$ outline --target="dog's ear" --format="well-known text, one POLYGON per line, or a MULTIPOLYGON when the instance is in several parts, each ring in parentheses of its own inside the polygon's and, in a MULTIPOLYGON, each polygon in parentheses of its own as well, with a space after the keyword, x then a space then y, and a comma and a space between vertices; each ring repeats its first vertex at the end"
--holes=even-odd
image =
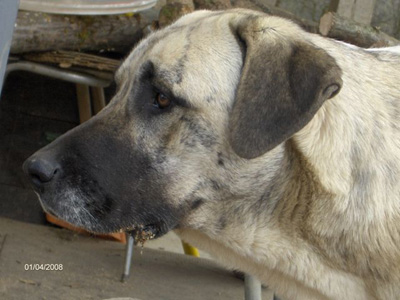
POLYGON ((241 45, 244 61, 241 77, 236 93, 236 97, 230 118, 230 128, 229 137, 232 148, 240 157, 251 159, 260 156, 286 140, 306 125, 325 101, 338 93, 342 85, 340 69, 333 58, 325 51, 305 42, 293 41, 283 38, 279 41, 279 36, 273 28, 263 28, 257 31, 253 24, 244 23, 232 29, 241 45))

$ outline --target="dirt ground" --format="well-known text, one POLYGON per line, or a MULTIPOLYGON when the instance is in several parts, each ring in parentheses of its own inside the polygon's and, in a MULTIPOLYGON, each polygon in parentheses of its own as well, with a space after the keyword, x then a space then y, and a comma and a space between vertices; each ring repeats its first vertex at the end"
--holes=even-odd
MULTIPOLYGON (((229 299, 243 299, 244 295, 243 282, 233 276, 231 272, 224 269, 209 259, 197 258, 171 252, 144 248, 141 254, 140 248, 135 248, 130 276, 124 284, 120 282, 125 256, 125 246, 120 243, 78 235, 70 231, 46 226, 24 223, 0 217, 0 299, 8 300, 39 299, 49 299, 53 300, 62 299, 105 299, 115 297, 130 297, 145 300, 161 299, 166 300, 188 299, 192 300, 229 299), (26 271, 25 267, 29 268, 29 264, 62 264, 62 271, 26 271)), ((266 291, 262 299, 270 299, 266 291)))

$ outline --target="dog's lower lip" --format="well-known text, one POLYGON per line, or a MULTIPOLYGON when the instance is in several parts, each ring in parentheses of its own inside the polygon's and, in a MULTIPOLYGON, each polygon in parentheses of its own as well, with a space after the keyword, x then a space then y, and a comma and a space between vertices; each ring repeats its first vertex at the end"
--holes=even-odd
POLYGON ((134 238, 136 244, 137 243, 141 243, 142 245, 148 240, 155 239, 160 232, 159 226, 153 224, 149 224, 147 225, 131 226, 121 230, 129 234, 134 238))

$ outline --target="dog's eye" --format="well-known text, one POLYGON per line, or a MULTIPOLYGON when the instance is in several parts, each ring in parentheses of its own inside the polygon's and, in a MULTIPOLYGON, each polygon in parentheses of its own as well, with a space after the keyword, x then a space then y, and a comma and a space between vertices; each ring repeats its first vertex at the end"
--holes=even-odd
POLYGON ((154 101, 153 105, 160 109, 164 109, 170 106, 171 102, 171 100, 164 95, 160 93, 157 93, 154 100, 154 101))

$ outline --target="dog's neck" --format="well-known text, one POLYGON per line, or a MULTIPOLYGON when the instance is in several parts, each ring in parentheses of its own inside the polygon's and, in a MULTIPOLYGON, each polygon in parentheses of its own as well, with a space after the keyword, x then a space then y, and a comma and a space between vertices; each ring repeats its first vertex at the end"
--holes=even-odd
POLYGON ((338 196, 346 197, 360 189, 377 191, 377 189, 367 187, 371 181, 384 185, 388 183, 387 177, 391 177, 392 186, 382 187, 382 191, 375 195, 370 194, 368 198, 372 199, 385 194, 385 190, 392 190, 397 183, 400 172, 398 164, 392 162, 400 160, 400 128, 398 124, 400 109, 400 91, 398 87, 398 79, 400 75, 400 52, 396 55, 387 51, 370 51, 323 38, 311 34, 313 43, 328 51, 335 59, 342 70, 343 87, 336 97, 326 101, 308 125, 294 135, 293 139, 300 150, 313 167, 319 179, 327 190, 338 196), (377 58, 375 63, 370 57, 377 58), (341 55, 337 53, 346 53, 341 55))
POLYGON ((400 280, 400 275, 394 263, 400 256, 398 245, 400 241, 398 226, 400 222, 398 164, 389 162, 399 161, 399 128, 393 114, 381 101, 392 102, 392 109, 400 106, 396 93, 400 95, 395 86, 387 87, 384 100, 374 87, 371 91, 362 91, 363 82, 359 83, 346 77, 347 84, 338 95, 326 103, 310 123, 287 142, 274 149, 263 158, 242 165, 236 172, 247 176, 236 176, 236 181, 231 184, 232 198, 222 202, 215 201, 208 216, 219 216, 214 220, 205 220, 203 227, 190 229, 184 235, 196 245, 196 241, 227 264, 251 272, 272 285, 275 278, 284 281, 281 276, 284 272, 307 286, 318 273, 318 268, 325 277, 327 286, 323 287, 325 281, 321 280, 320 290, 339 289, 359 290, 360 299, 369 299, 365 293, 376 294, 379 286, 400 280), (308 266, 292 271, 289 266, 301 265, 303 261, 308 261, 308 266), (362 103, 368 92, 373 94, 369 103, 362 103), (352 87, 363 92, 356 95, 348 93, 352 87), (375 282, 362 278, 382 278, 380 283, 375 282), (393 245, 386 244, 387 239, 393 241, 393 245), (263 269, 256 265, 264 265, 263 273, 257 273, 263 269), (326 278, 327 274, 331 274, 332 278, 326 278), (269 168, 268 172, 262 169, 269 168))
MULTIPOLYGON (((243 161, 230 169, 231 176, 224 176, 233 178, 231 182, 226 182, 222 188, 220 197, 216 197, 201 208, 202 212, 198 212, 199 216, 207 216, 207 219, 194 216, 190 217, 191 222, 184 227, 200 231, 213 239, 219 240, 229 247, 236 248, 235 251, 254 256, 257 251, 265 252, 268 247, 264 245, 259 248, 254 243, 258 235, 268 235, 265 231, 281 230, 281 220, 285 221, 286 238, 291 239, 298 237, 307 212, 308 203, 316 198, 325 199, 332 197, 322 187, 308 163, 296 147, 291 139, 271 151, 267 156, 248 161, 243 161), (242 228, 241 232, 236 230, 242 228)), ((282 237, 282 233, 278 234, 282 237)))
MULTIPOLYGON (((353 60, 358 61, 371 54, 360 49, 353 53, 337 59, 343 71, 345 85, 337 96, 327 101, 310 123, 293 137, 294 142, 308 163, 324 189, 334 196, 328 201, 318 198, 308 209, 315 214, 313 224, 318 224, 314 229, 314 235, 310 235, 310 242, 319 248, 328 259, 337 263, 336 267, 342 270, 351 271, 361 277, 380 278, 385 282, 400 280, 400 275, 393 261, 397 261, 400 256, 398 245, 400 241, 399 231, 400 217, 400 187, 399 182, 400 170, 398 164, 400 160, 400 128, 397 123, 400 110, 400 92, 396 83, 400 77, 399 66, 399 59, 394 59, 388 52, 380 55, 389 61, 386 65, 379 63, 373 67, 369 64, 356 64, 351 60, 355 56, 360 56, 353 60), (318 204, 325 208, 320 210, 330 213, 325 215, 318 215, 318 204), (362 249, 363 253, 356 253, 353 249, 362 249), (340 243, 341 239, 348 243, 340 243)), ((379 56, 378 52, 373 55, 379 56)))
MULTIPOLYGON (((308 213, 308 206, 318 198, 323 201, 328 202, 332 196, 324 190, 312 171, 309 164, 298 150, 292 140, 274 150, 274 159, 265 158, 269 163, 269 167, 275 168, 274 172, 263 172, 262 167, 267 165, 259 162, 249 168, 251 173, 244 164, 246 177, 240 177, 233 188, 237 198, 226 199, 222 202, 215 202, 207 216, 218 216, 216 220, 208 219, 208 223, 198 228, 179 230, 178 234, 184 239, 210 253, 228 266, 248 272, 257 276, 283 295, 289 291, 284 287, 288 284, 297 286, 297 289, 291 289, 295 294, 286 296, 296 299, 297 295, 300 299, 327 299, 319 291, 339 288, 344 290, 360 288, 352 276, 335 274, 322 254, 318 255, 310 241, 312 237, 310 233, 313 220, 308 219, 313 216, 308 213), (322 273, 327 281, 322 283, 320 287, 312 287, 312 282, 316 282, 322 273), (240 187, 253 183, 253 188, 246 187, 247 195, 240 187), (259 195, 255 191, 262 191, 259 195)), ((358 293, 361 299, 367 299, 361 288, 358 293)))
MULTIPOLYGON (((334 224, 349 229, 349 225, 337 212, 337 196, 329 192, 320 181, 316 171, 293 139, 274 150, 276 172, 262 172, 261 163, 250 167, 253 172, 242 172, 248 176, 239 178, 232 190, 238 195, 245 192, 239 187, 253 182, 253 190, 246 186, 246 191, 264 191, 259 194, 251 193, 244 197, 225 199, 226 202, 215 202, 207 208, 212 212, 202 215, 217 216, 216 220, 208 218, 202 226, 179 230, 178 233, 182 238, 207 251, 227 265, 254 274, 283 295, 287 292, 293 292, 292 296, 286 293, 287 298, 316 299, 328 299, 325 295, 344 295, 348 293, 358 295, 360 299, 369 299, 366 285, 359 276, 349 274, 349 270, 355 270, 373 266, 362 261, 356 260, 357 256, 349 245, 337 250, 339 237, 334 234, 338 232, 347 233, 335 228, 328 228, 334 224), (298 287, 289 291, 285 288, 287 284, 298 287), (340 252, 344 257, 332 257, 340 252), (264 181, 262 188, 257 185, 264 181)), ((367 250, 364 244, 353 248, 367 250)), ((270 168, 272 163, 271 158, 266 158, 270 168)), ((371 289, 375 289, 375 285, 371 282, 371 289)))

